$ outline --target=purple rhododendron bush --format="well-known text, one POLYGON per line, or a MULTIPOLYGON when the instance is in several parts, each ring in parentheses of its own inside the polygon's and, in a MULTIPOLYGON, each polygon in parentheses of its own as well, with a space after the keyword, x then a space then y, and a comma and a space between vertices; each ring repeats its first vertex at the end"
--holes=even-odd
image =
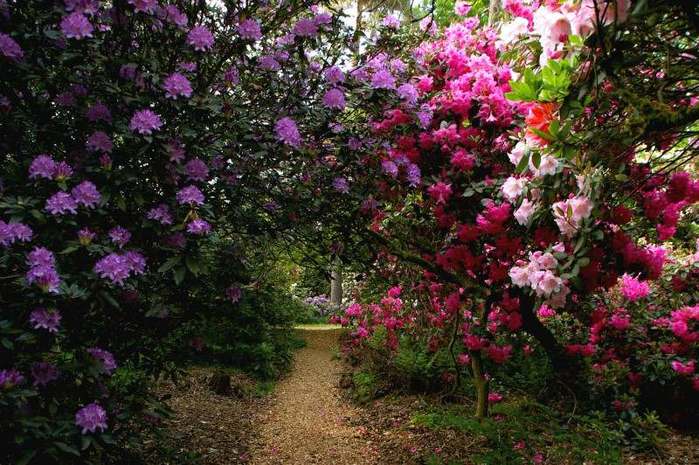
MULTIPOLYGON (((173 376, 194 358, 242 367, 263 378, 273 378, 290 364, 290 324, 311 306, 350 330, 343 352, 369 372, 363 378, 472 400, 477 425, 499 428, 487 418, 514 393, 560 406, 575 399, 562 416, 593 412, 619 424, 628 437, 643 437, 661 421, 691 427, 699 416, 699 56, 699 7, 689 2, 608 0, 511 0, 433 5, 386 16, 364 32, 332 7, 299 0, 276 2, 120 0, 0 0, 0 425, 0 463, 110 463, 145 430, 157 429, 168 412, 151 387, 160 376, 173 376), (331 271, 334 281, 343 267, 354 274, 353 288, 342 305, 331 304, 317 285, 306 301, 292 299, 286 260, 331 271)), ((498 463, 545 463, 545 455, 519 442, 498 463)))

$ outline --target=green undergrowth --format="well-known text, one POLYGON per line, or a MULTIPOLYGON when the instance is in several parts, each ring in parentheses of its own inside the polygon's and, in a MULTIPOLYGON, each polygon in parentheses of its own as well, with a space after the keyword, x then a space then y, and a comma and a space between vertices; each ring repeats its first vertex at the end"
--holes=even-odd
MULTIPOLYGON (((547 463, 565 464, 614 465, 621 464, 624 435, 616 426, 605 421, 601 415, 562 417, 550 408, 525 398, 520 398, 493 406, 490 418, 479 420, 473 417, 469 407, 461 406, 434 406, 413 415, 412 421, 414 425, 433 430, 447 429, 455 430, 480 439, 472 453, 473 463, 480 465, 511 465, 531 463, 535 454, 542 454, 547 463)), ((426 463, 441 464, 439 457, 427 457, 426 463)))

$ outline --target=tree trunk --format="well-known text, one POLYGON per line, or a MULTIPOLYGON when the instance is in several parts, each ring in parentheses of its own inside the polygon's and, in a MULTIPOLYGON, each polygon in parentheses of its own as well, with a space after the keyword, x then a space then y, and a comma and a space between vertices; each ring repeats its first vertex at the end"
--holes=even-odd
POLYGON ((330 303, 335 307, 339 309, 342 303, 343 293, 343 276, 342 272, 341 263, 339 259, 335 259, 332 267, 331 274, 331 278, 330 303))
POLYGON ((477 398, 475 417, 481 420, 488 416, 488 405, 489 383, 483 371, 481 355, 480 351, 471 351, 471 366, 473 373, 473 377, 477 398))
POLYGON ((494 22, 499 6, 501 0, 490 0, 488 14, 488 26, 492 26, 494 22))

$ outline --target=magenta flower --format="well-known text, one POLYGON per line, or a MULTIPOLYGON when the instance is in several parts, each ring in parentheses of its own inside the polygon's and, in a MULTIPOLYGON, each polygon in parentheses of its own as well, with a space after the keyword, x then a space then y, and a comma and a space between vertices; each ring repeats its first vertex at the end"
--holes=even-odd
POLYGON ((310 19, 300 19, 294 26, 292 31, 296 36, 303 37, 311 37, 316 35, 318 31, 318 26, 314 20, 310 19))
POLYGON ((276 122, 275 129, 276 136, 278 140, 290 146, 297 148, 301 145, 302 140, 297 126, 294 120, 289 117, 283 117, 276 122))
POLYGON ((32 179, 40 178, 53 179, 56 168, 56 163, 50 155, 42 154, 34 158, 29 168, 29 177, 32 179))
POLYGON ((33 232, 30 227, 22 223, 10 222, 12 223, 6 223, 0 219, 0 245, 6 247, 18 241, 22 242, 26 242, 30 241, 33 235, 33 232))
POLYGON ((179 191, 176 195, 176 199, 180 205, 188 204, 189 205, 203 205, 205 198, 201 191, 195 186, 187 186, 179 191))
POLYGON ((187 224, 187 232, 194 235, 207 235, 211 230, 211 225, 206 221, 202 219, 196 219, 187 224))
POLYGON ((35 308, 30 315, 29 320, 34 329, 45 329, 51 333, 57 333, 60 325, 61 317, 60 313, 56 310, 48 310, 44 308, 35 308))
POLYGON ((117 246, 122 247, 128 243, 131 238, 131 233, 126 229, 120 226, 113 227, 108 233, 111 241, 117 246))
POLYGON ((334 88, 327 91, 324 95, 323 100, 323 104, 328 108, 340 110, 344 110, 346 103, 344 94, 339 88, 334 88))
POLYGON ((23 51, 17 42, 8 35, 4 33, 0 33, 0 54, 12 60, 16 61, 20 61, 24 56, 23 51))
POLYGON ((95 185, 89 181, 83 181, 72 189, 71 192, 72 197, 77 204, 89 208, 94 208, 101 201, 101 196, 95 185))
POLYGON ((98 431, 103 431, 108 428, 106 411, 97 403, 92 403, 78 410, 75 416, 75 422, 76 426, 80 427, 83 435, 89 432, 94 433, 98 431))
POLYGON ((238 24, 237 29, 238 33, 242 39, 248 40, 255 41, 259 40, 262 36, 261 29, 259 24, 256 20, 252 19, 247 19, 242 21, 238 24))
POLYGON ((86 143, 86 146, 88 150, 96 152, 111 153, 113 149, 113 144, 109 136, 105 132, 101 131, 96 131, 90 135, 86 143))
POLYGON ((190 81, 183 75, 179 73, 173 73, 165 79, 162 86, 166 93, 167 98, 177 99, 177 97, 191 97, 193 90, 190 81))
POLYGON ((37 362, 32 365, 30 372, 35 381, 32 383, 36 386, 44 386, 55 380, 59 379, 59 372, 57 368, 53 365, 49 363, 45 362, 37 362))
POLYGON ((136 12, 153 13, 158 6, 157 0, 128 0, 128 3, 134 6, 134 11, 136 12))
POLYGON ((209 170, 205 162, 198 158, 196 158, 187 162, 184 167, 187 174, 190 180, 195 181, 207 181, 209 174, 209 170))
POLYGON ((156 207, 152 208, 147 214, 147 218, 153 220, 160 222, 163 225, 171 225, 173 221, 173 218, 170 212, 169 207, 165 204, 161 204, 156 207))
POLYGON ((94 28, 86 16, 78 12, 73 12, 62 19, 60 26, 63 33, 66 38, 74 38, 79 40, 84 38, 91 37, 94 30, 94 28))
POLYGON ((134 132, 144 135, 150 135, 161 128, 163 124, 159 115, 148 109, 144 109, 134 113, 130 121, 129 128, 134 132))
POLYGON ((648 283, 644 281, 641 281, 625 273, 622 277, 621 291, 623 295, 628 301, 633 302, 645 297, 650 293, 650 287, 648 283))
POLYGON ((187 43, 193 47, 197 51, 207 51, 213 46, 214 42, 214 38, 212 34, 206 27, 202 26, 195 26, 189 31, 187 38, 187 43))
POLYGON ((110 374, 117 368, 117 364, 114 357, 112 353, 103 349, 97 347, 87 348, 87 351, 100 365, 101 370, 106 374, 110 374))
POLYGON ((78 205, 71 195, 63 191, 59 191, 52 196, 46 201, 45 210, 53 215, 76 214, 78 205))
POLYGON ((451 184, 447 184, 440 181, 433 185, 428 188, 428 192, 430 196, 434 199, 437 204, 444 204, 448 201, 452 194, 451 184))

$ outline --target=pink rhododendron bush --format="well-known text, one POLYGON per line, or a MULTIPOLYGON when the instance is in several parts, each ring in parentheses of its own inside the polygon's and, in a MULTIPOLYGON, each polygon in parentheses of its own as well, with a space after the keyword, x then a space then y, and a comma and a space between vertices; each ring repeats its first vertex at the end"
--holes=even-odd
MULTIPOLYGON (((172 354, 190 350, 203 354, 231 346, 239 352, 227 358, 244 363, 248 355, 263 374, 275 371, 249 353, 264 338, 270 353, 272 327, 288 324, 289 315, 255 307, 267 290, 248 269, 290 191, 300 180, 307 158, 302 152, 319 144, 343 102, 339 52, 347 37, 340 21, 320 7, 302 2, 211 5, 207 2, 140 0, 1 1, 0 6, 0 157, 0 463, 95 463, 136 426, 157 424, 164 410, 148 390, 148 379, 176 368, 172 354), (186 338, 192 321, 221 318, 224 313, 233 317, 217 327, 229 340, 209 348, 204 337, 186 338)), ((269 354, 287 363, 287 354, 269 354)))
POLYGON ((632 410, 640 403, 686 412, 697 408, 697 285, 699 266, 694 257, 699 183, 694 162, 699 151, 696 129, 699 112, 697 87, 696 24, 687 21, 687 8, 673 2, 503 1, 502 22, 486 28, 472 15, 441 30, 424 20, 425 37, 398 71, 389 57, 374 57, 355 73, 384 103, 370 117, 371 139, 364 164, 378 175, 363 187, 369 192, 363 209, 370 221, 370 237, 382 246, 376 262, 388 290, 385 295, 349 306, 339 322, 353 327, 353 350, 374 346, 376 335, 397 355, 403 344, 421 344, 439 360, 438 351, 448 353, 441 378, 448 387, 466 377, 477 391, 477 416, 487 416, 488 405, 502 397, 488 390, 508 363, 524 368, 522 360, 541 349, 559 380, 588 379, 591 389, 586 393, 605 410, 620 412, 632 410))

